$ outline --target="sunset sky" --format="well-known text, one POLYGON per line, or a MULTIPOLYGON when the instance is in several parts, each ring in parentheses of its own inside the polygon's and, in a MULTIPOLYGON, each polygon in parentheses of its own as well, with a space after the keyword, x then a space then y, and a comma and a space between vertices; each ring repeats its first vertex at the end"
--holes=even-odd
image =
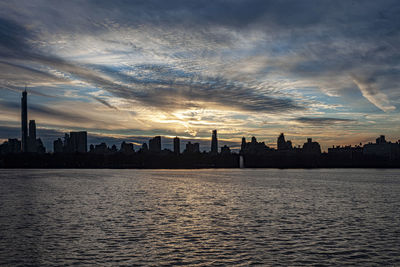
POLYGON ((217 128, 219 137, 235 148, 243 135, 247 138, 254 136, 274 147, 279 133, 283 132, 296 145, 302 145, 308 136, 321 143, 323 149, 335 145, 357 144, 375 140, 378 135, 385 134, 388 140, 397 141, 400 137, 400 1, 330 1, 210 1, 174 1, 37 1, 0 1, 0 141, 9 138, 20 138, 20 96, 26 85, 28 93, 29 119, 36 119, 39 137, 43 138, 48 151, 53 140, 71 130, 87 130, 90 135, 89 142, 134 142, 136 147, 150 136, 158 135, 202 140, 202 148, 208 150, 212 130, 217 128))

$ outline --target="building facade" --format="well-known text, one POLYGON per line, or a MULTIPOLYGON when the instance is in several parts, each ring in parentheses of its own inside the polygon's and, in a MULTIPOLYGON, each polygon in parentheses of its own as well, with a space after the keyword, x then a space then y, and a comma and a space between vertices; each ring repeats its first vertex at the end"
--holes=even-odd
POLYGON ((161 152, 161 136, 157 136, 149 140, 149 151, 154 153, 158 153, 161 152))
POLYGON ((174 150, 173 150, 175 154, 179 155, 180 153, 180 139, 177 137, 175 137, 173 141, 173 145, 175 146, 173 146, 174 150))

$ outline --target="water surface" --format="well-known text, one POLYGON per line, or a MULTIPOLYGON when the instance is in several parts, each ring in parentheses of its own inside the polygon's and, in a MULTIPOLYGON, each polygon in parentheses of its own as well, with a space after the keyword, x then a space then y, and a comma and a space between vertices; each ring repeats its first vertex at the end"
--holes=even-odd
POLYGON ((305 170, 245 169, 214 169, 210 170, 0 170, 0 265, 114 265, 226 265, 323 265, 400 265, 400 170, 351 169, 305 170))

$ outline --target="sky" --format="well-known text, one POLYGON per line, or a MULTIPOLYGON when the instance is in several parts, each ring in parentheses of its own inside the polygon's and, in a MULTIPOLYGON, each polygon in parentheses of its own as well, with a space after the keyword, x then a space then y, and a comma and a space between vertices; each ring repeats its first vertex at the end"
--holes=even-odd
POLYGON ((281 132, 297 146, 303 144, 308 136, 319 142, 324 150, 333 145, 352 145, 373 141, 382 133, 391 141, 400 140, 400 4, 398 0, 363 1, 253 0, 242 1, 230 0, 106 1, 82 1, 0 0, 0 140, 20 137, 20 96, 26 85, 28 93, 29 119, 35 119, 39 134, 49 151, 53 140, 70 131, 85 130, 89 132, 89 142, 119 143, 123 140, 134 143, 136 148, 150 137, 157 135, 163 136, 167 148, 171 137, 200 141, 203 149, 208 150, 212 130, 217 129, 220 142, 237 149, 243 136, 249 139, 253 136, 272 147, 276 147, 276 139, 281 132))

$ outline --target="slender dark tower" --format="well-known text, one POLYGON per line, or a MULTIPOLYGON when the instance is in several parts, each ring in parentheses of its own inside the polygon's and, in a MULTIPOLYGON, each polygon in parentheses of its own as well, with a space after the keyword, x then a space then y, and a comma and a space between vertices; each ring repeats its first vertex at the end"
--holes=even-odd
POLYGON ((22 152, 27 152, 28 140, 28 136, 27 117, 27 95, 26 88, 25 90, 22 94, 21 103, 21 123, 22 145, 22 152))
POLYGON ((218 154, 218 143, 217 134, 217 130, 213 130, 212 133, 211 149, 211 153, 214 154, 218 154))

